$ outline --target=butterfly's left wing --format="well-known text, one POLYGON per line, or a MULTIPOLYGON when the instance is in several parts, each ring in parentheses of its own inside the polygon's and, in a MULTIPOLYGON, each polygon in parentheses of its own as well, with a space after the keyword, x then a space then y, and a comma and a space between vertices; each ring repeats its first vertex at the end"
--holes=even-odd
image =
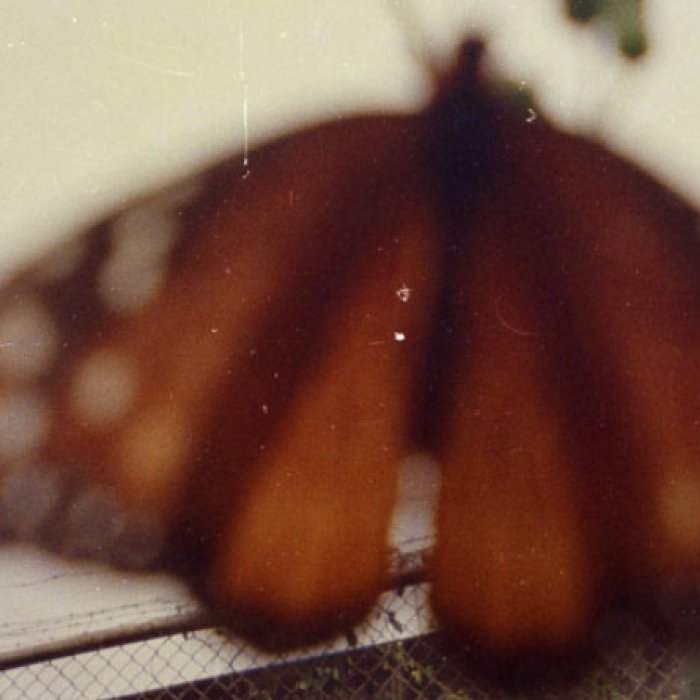
POLYGON ((399 460, 405 448, 410 379, 435 291, 438 269, 431 211, 417 165, 417 124, 413 118, 370 118, 338 122, 294 135, 250 153, 247 168, 236 158, 191 181, 117 213, 19 274, 2 292, 0 303, 0 443, 2 520, 7 531, 45 541, 68 554, 91 554, 137 568, 165 560, 183 564, 199 590, 227 613, 275 623, 283 633, 303 636, 341 625, 370 606, 384 581, 399 460))
POLYGON ((439 261, 431 214, 420 191, 412 192, 405 181, 403 193, 412 198, 386 199, 382 211, 374 211, 369 230, 357 232, 373 241, 351 267, 347 281, 333 280, 343 290, 313 344, 295 328, 276 328, 270 357, 262 357, 241 391, 235 384, 226 395, 210 439, 209 470, 192 481, 186 526, 204 563, 200 584, 206 598, 226 613, 227 619, 267 644, 287 643, 347 628, 367 611, 387 584, 388 531, 394 508, 399 462, 409 449, 408 430, 416 364, 421 360, 435 295, 439 261), (260 384, 261 377, 276 377, 292 371, 284 355, 300 342, 312 364, 296 386, 287 405, 275 382, 260 384), (274 429, 249 428, 261 413, 269 415, 282 412, 274 429))

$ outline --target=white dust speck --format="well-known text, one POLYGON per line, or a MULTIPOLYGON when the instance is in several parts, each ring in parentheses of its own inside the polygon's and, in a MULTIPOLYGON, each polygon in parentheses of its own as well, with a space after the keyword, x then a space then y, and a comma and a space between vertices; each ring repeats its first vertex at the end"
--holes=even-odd
POLYGON ((412 292, 413 291, 404 284, 400 289, 396 291, 396 295, 401 301, 405 303, 409 301, 412 292))
POLYGON ((239 57, 240 61, 239 74, 243 89, 242 112, 244 143, 243 141, 243 162, 244 172, 241 179, 245 179, 251 174, 248 168, 249 162, 249 86, 245 71, 245 54, 244 35, 243 24, 239 25, 239 57))

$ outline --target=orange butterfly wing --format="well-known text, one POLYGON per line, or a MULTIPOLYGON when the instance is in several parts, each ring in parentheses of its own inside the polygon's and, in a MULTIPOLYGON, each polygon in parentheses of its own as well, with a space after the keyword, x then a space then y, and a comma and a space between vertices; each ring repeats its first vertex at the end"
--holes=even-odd
MULTIPOLYGON (((432 272, 422 275, 422 266, 428 263, 434 271, 435 245, 415 218, 375 239, 378 248, 364 251, 362 269, 338 303, 328 312, 330 321, 308 350, 315 363, 299 381, 293 404, 282 415, 277 426, 254 443, 232 430, 243 413, 251 410, 250 395, 232 392, 221 413, 225 418, 212 441, 213 478, 193 484, 187 529, 196 536, 201 557, 202 538, 217 532, 213 545, 213 569, 204 576, 205 592, 234 622, 253 618, 252 628, 272 631, 312 635, 341 630, 369 610, 386 583, 389 527, 394 507, 400 459, 409 450, 407 428, 413 373, 420 350, 423 326, 433 295, 432 272), (211 514, 228 516, 226 522, 213 526, 211 514), (404 286, 412 291, 406 303, 397 294, 404 286)), ((274 385, 262 407, 279 402, 274 385)))
POLYGON ((449 396, 452 404, 439 452, 443 475, 438 514, 438 538, 432 570, 434 605, 449 628, 471 635, 501 655, 544 650, 563 651, 578 643, 596 605, 596 560, 589 541, 597 526, 586 517, 579 433, 570 397, 571 388, 551 312, 556 302, 540 282, 547 272, 533 247, 532 231, 507 192, 512 182, 503 179, 496 190, 499 194, 483 206, 471 235, 475 238, 462 268, 465 285, 457 313, 458 320, 451 360, 455 368, 449 396))
POLYGON ((700 443, 695 439, 700 412, 698 361, 700 357, 700 251, 696 235, 697 213, 647 176, 597 145, 560 133, 547 124, 505 121, 493 146, 504 154, 497 178, 484 195, 475 225, 464 235, 475 238, 461 269, 460 300, 454 303, 459 333, 453 346, 454 384, 440 451, 444 466, 434 570, 433 600, 440 617, 454 631, 472 636, 500 655, 577 650, 592 643, 599 614, 616 601, 665 604, 697 582, 700 528, 696 509, 700 468, 700 443))
MULTIPOLYGON (((624 573, 623 588, 634 591, 651 586, 659 595, 698 578, 700 559, 700 522, 696 515, 700 501, 700 445, 696 439, 700 415, 700 252, 697 211, 632 166, 583 141, 552 133, 545 144, 523 134, 521 144, 523 163, 537 151, 556 185, 548 190, 559 202, 543 232, 554 281, 562 290, 561 301, 580 360, 580 372, 586 376, 592 434, 597 437, 604 466, 603 482, 613 498, 608 511, 617 512, 610 531, 622 545, 612 553, 624 573), (569 173, 572 159, 577 162, 576 187, 569 173)), ((544 194, 548 187, 539 170, 530 173, 531 189, 544 194)))
POLYGON ((599 613, 621 594, 656 596, 698 579, 696 354, 698 345, 698 244, 692 235, 696 214, 655 183, 599 147, 515 117, 478 81, 473 45, 460 81, 447 81, 435 104, 417 117, 353 119, 311 129, 251 152, 248 175, 238 159, 219 166, 190 186, 138 204, 97 226, 66 249, 19 274, 5 289, 0 307, 0 460, 6 472, 0 492, 5 529, 43 540, 68 553, 107 556, 126 566, 147 566, 165 555, 226 618, 266 643, 284 643, 330 633, 366 613, 386 580, 387 540, 400 459, 416 441, 428 440, 444 462, 437 549, 431 571, 435 609, 445 626, 499 654, 569 650, 586 643, 599 613))
POLYGON ((255 628, 271 619, 286 641, 343 628, 369 609, 386 583, 389 527, 394 506, 400 457, 407 451, 411 390, 438 284, 439 262, 434 216, 420 176, 416 119, 379 118, 343 122, 290 137, 251 153, 248 176, 236 159, 185 185, 114 216, 74 243, 85 248, 74 269, 52 276, 48 259, 20 274, 5 291, 0 319, 19 371, 0 375, 0 392, 9 404, 30 395, 42 403, 15 415, 3 437, 42 418, 42 431, 13 455, 8 500, 13 500, 10 530, 43 539, 67 554, 102 556, 122 565, 145 567, 166 555, 168 566, 184 566, 197 589, 232 621, 255 617, 255 628), (51 343, 53 352, 32 368, 31 353, 51 343), (48 490, 46 502, 37 507, 37 495, 48 490))
POLYGON ((266 644, 284 644, 344 629, 370 608, 387 582, 388 534, 395 501, 400 458, 409 450, 408 426, 415 369, 422 356, 438 283, 440 248, 434 234, 435 218, 414 162, 406 151, 415 125, 411 120, 389 122, 358 122, 322 133, 323 154, 334 153, 350 128, 366 136, 355 148, 371 163, 360 180, 343 182, 342 206, 323 208, 315 225, 326 235, 353 241, 331 267, 320 269, 281 300, 280 316, 260 344, 244 376, 230 380, 208 443, 205 480, 198 473, 189 488, 184 529, 194 543, 195 562, 202 562, 199 589, 231 621, 266 644), (389 158, 366 135, 374 128, 383 140, 389 158))

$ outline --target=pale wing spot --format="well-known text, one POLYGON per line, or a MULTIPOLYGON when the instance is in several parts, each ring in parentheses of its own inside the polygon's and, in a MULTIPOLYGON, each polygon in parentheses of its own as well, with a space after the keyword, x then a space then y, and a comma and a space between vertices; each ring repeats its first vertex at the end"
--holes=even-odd
POLYGON ((180 227, 180 223, 176 213, 161 207, 144 206, 139 208, 127 211, 118 217, 112 225, 112 239, 116 247, 115 256, 133 260, 143 259, 148 260, 158 259, 169 252, 176 240, 180 227))
POLYGON ((112 227, 113 251, 99 272, 97 282, 98 292, 103 302, 111 311, 122 314, 131 314, 142 310, 156 298, 163 286, 166 277, 168 256, 177 239, 180 223, 176 213, 164 209, 147 206, 126 212, 116 219, 112 227))
POLYGON ((163 266, 150 264, 124 264, 121 260, 119 264, 111 264, 105 268, 100 276, 99 285, 100 296, 104 304, 110 311, 122 315, 128 315, 136 313, 148 307, 157 297, 164 285, 165 279, 165 270, 163 266))
POLYGON ((86 243, 84 239, 76 239, 67 243, 55 254, 50 255, 43 259, 35 274, 35 278, 37 283, 51 284, 67 280, 77 272, 84 260, 87 249, 86 243))
POLYGON ((20 539, 35 539, 47 525, 59 506, 64 492, 63 484, 58 474, 41 466, 30 465, 11 470, 5 476, 0 487, 0 520, 5 530, 20 539))
POLYGON ((58 347, 58 332, 48 311, 37 299, 27 297, 9 304, 0 311, 0 372, 4 372, 12 378, 20 380, 27 380, 35 378, 49 369, 56 355, 58 347))
POLYGON ((130 485, 132 492, 139 495, 142 502, 148 507, 161 505, 165 511, 171 504, 172 497, 178 500, 183 471, 187 464, 188 446, 187 434, 179 417, 172 409, 164 410, 157 409, 140 416, 125 435, 120 454, 121 471, 126 483, 130 485))
POLYGON ((45 398, 34 392, 27 391, 0 397, 0 459, 7 461, 23 459, 39 451, 43 446, 48 436, 51 424, 51 413, 48 403, 45 398))
POLYGON ((139 379, 137 370, 129 359, 113 350, 101 349, 85 359, 78 365, 73 380, 69 399, 72 410, 79 419, 86 422, 91 429, 104 429, 112 426, 126 415, 133 406, 137 396, 139 387, 139 379))

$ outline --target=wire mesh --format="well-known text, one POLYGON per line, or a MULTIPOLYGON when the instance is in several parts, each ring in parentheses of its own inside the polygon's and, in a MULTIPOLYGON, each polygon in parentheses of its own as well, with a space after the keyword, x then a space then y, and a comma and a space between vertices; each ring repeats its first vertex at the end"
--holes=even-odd
POLYGON ((668 634, 653 633, 637 621, 625 642, 607 650, 602 659, 573 680, 563 678, 518 691, 500 686, 494 679, 469 672, 463 651, 453 648, 435 631, 427 605, 425 585, 413 585, 385 594, 374 614, 361 628, 329 645, 307 649, 302 654, 269 656, 214 628, 154 636, 148 639, 75 653, 67 647, 61 655, 22 665, 20 658, 0 675, 0 699, 13 700, 29 698, 70 699, 216 700, 222 698, 241 698, 247 700, 339 699, 420 700, 633 700, 689 700, 700 697, 696 658, 698 652, 668 634))

